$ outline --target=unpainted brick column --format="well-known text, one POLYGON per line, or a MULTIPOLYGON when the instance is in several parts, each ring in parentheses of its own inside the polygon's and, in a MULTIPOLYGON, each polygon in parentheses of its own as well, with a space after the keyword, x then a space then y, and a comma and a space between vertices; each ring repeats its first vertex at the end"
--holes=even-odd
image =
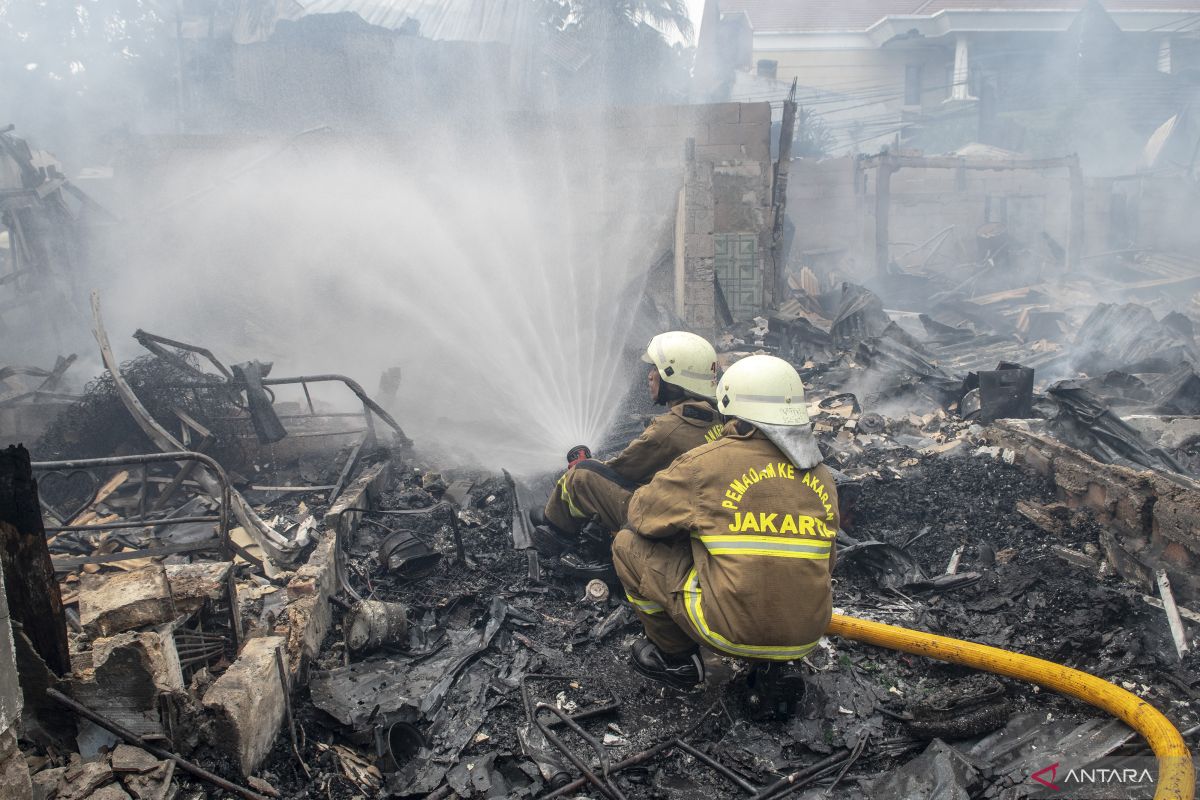
POLYGON ((685 181, 681 200, 683 207, 679 218, 684 226, 682 237, 683 257, 682 281, 676 280, 676 308, 691 330, 708 338, 714 338, 716 331, 715 289, 715 242, 713 236, 714 206, 713 163, 692 158, 685 163, 685 181))

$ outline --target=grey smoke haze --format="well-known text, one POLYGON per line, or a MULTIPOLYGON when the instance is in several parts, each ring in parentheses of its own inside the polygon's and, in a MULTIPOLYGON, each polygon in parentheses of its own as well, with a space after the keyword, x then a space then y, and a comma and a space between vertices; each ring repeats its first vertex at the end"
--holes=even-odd
MULTIPOLYGON (((417 443, 445 447, 467 460, 522 471, 556 467, 569 445, 600 440, 629 384, 623 359, 635 299, 650 267, 669 248, 679 167, 640 163, 635 149, 606 135, 602 109, 614 101, 665 100, 687 64, 679 45, 642 48, 653 35, 644 29, 628 40, 638 60, 606 51, 598 81, 582 72, 560 99, 521 87, 503 46, 441 43, 371 27, 350 13, 279 23, 276 43, 245 45, 224 74, 217 64, 183 88, 178 87, 172 10, 144 0, 96 0, 74 5, 0 0, 0 63, 11 80, 0 86, 0 124, 12 120, 33 146, 55 150, 72 178, 84 168, 113 167, 112 181, 81 182, 123 220, 93 230, 93 261, 80 280, 78 304, 66 326, 64 348, 81 353, 77 376, 99 371, 83 299, 89 287, 100 290, 110 337, 122 361, 145 352, 128 336, 138 328, 208 346, 225 361, 274 360, 274 375, 344 372, 373 392, 382 369, 397 366, 404 372, 396 415, 417 443), (183 142, 153 138, 182 130, 216 136, 183 142), (271 102, 255 105, 256 91, 271 102)), ((16 346, 26 364, 52 360, 45 340, 16 346)), ((352 408, 350 397, 324 387, 314 398, 352 408)))
MULTIPOLYGON (((277 142, 242 149, 180 153, 125 210, 129 223, 111 232, 102 286, 109 330, 127 358, 140 349, 125 336, 138 328, 204 344, 229 361, 257 358, 276 361, 275 374, 341 372, 374 389, 381 369, 400 365, 404 375, 397 412, 411 437, 459 450, 467 457, 520 470, 552 467, 571 444, 598 441, 628 386, 622 357, 633 308, 625 299, 667 245, 673 187, 657 173, 619 169, 590 116, 583 123, 495 134, 489 147, 472 151, 447 130, 398 147, 380 141, 313 134, 280 151, 277 142)), ((331 390, 317 397, 337 402, 331 390)))

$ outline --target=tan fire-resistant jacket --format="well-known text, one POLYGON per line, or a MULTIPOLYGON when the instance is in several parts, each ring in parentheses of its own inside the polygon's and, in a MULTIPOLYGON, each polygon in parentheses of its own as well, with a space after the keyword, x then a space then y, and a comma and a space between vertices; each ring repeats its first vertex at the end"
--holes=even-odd
POLYGON ((831 618, 831 573, 839 515, 834 479, 828 469, 820 464, 809 470, 798 470, 760 430, 739 434, 732 423, 721 438, 685 454, 634 494, 629 505, 627 527, 647 538, 690 537, 694 567, 678 590, 683 593, 688 619, 701 639, 718 651, 747 658, 787 660, 804 656, 824 632, 831 618))
POLYGON ((704 443, 713 441, 721 435, 722 422, 711 404, 702 401, 689 399, 676 402, 666 413, 654 417, 642 434, 631 442, 622 452, 605 463, 623 477, 634 483, 643 484, 649 481, 655 474, 669 465, 679 456, 704 443))

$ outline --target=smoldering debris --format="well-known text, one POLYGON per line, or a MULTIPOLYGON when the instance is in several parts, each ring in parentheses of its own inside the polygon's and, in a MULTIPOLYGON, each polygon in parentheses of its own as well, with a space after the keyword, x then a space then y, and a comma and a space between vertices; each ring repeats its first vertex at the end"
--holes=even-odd
MULTIPOLYGON (((71 695, 86 708, 144 735, 162 736, 180 758, 253 794, 293 797, 540 797, 586 790, 628 798, 778 795, 787 787, 845 797, 901 795, 925 787, 1000 797, 1020 777, 1025 750, 993 747, 996 736, 1029 736, 1028 720, 1058 719, 1050 746, 1086 739, 1095 753, 1140 754, 1128 731, 1074 701, 920 659, 905 659, 849 641, 829 640, 801 666, 806 687, 793 717, 780 721, 748 685, 744 664, 710 657, 712 679, 703 694, 666 693, 642 680, 623 661, 638 624, 619 591, 597 592, 567 558, 532 561, 518 523, 554 477, 526 487, 506 475, 429 463, 400 434, 365 445, 355 436, 294 437, 291 431, 345 431, 343 417, 299 421, 266 391, 263 398, 290 435, 268 444, 257 435, 244 386, 178 352, 183 365, 156 354, 135 362, 124 379, 143 403, 231 462, 228 477, 259 518, 290 541, 307 540, 290 564, 230 526, 222 538, 223 499, 180 470, 178 452, 53 478, 43 472, 48 519, 59 527, 48 540, 72 630, 71 695), (170 386, 190 381, 206 388, 177 398, 170 386), (237 448, 221 449, 226 436, 238 436, 237 448)), ((1101 511, 1060 503, 1067 463, 1049 478, 1002 436, 1020 432, 960 416, 960 376, 950 373, 924 394, 911 376, 879 381, 880 392, 922 398, 928 410, 896 413, 874 396, 829 388, 871 371, 941 370, 919 340, 886 327, 831 366, 806 366, 815 391, 810 412, 829 465, 837 470, 845 531, 834 603, 851 614, 1011 648, 1119 680, 1189 727, 1197 678, 1194 650, 1179 658, 1164 613, 1141 598, 1147 591, 1105 538, 1101 511), (860 364, 862 347, 894 356, 860 364)), ((100 754, 97 789, 139 782, 113 765, 130 755, 88 725, 65 748, 100 754)), ((122 409, 112 387, 86 393, 57 430, 91 430, 85 420, 122 409)), ((147 760, 147 792, 168 785, 188 794, 207 780, 193 773, 160 774, 147 760)), ((36 780, 61 786, 73 763, 47 758, 36 780)), ((1185 612, 1200 594, 1176 572, 1171 575, 1185 612)), ((149 447, 139 428, 124 423, 120 448, 149 447)), ((631 420, 650 410, 631 401, 625 410, 631 420)))
MULTIPOLYGON (((1106 463, 1124 463, 1196 477, 1188 442, 1164 451, 1120 418, 1132 415, 1186 414, 1200 402, 1200 386, 1195 370, 1200 357, 1191 323, 1180 314, 1167 314, 1160 323, 1146 306, 1096 303, 1073 338, 1064 329, 1047 338, 1020 330, 1031 309, 1029 292, 1011 291, 972 300, 942 297, 924 304, 926 311, 887 314, 878 298, 866 288, 847 283, 816 297, 795 285, 792 298, 774 316, 735 326, 719 341, 725 366, 749 352, 773 352, 791 360, 818 398, 849 393, 862 410, 831 416, 820 406, 809 409, 819 429, 853 432, 876 423, 877 411, 913 426, 911 443, 922 449, 948 442, 930 425, 951 416, 987 424, 998 419, 1044 419, 1045 430, 1106 463), (1078 375, 1072 383, 1054 379, 1078 375)), ((1051 298, 1042 296, 1032 307, 1045 308, 1051 298)), ((1073 303, 1086 302, 1086 295, 1076 294, 1073 303)))

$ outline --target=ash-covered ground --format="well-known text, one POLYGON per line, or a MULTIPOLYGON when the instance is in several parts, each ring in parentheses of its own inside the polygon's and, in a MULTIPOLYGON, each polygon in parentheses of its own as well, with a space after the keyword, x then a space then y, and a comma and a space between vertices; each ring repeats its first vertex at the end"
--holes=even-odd
MULTIPOLYGON (((453 479, 476 482, 457 513, 469 564, 455 564, 452 532, 442 517, 369 515, 347 559, 350 584, 362 597, 402 603, 410 610, 409 642, 362 658, 348 658, 336 607, 335 630, 297 701, 302 756, 313 776, 304 776, 285 734, 261 774, 288 798, 342 798, 388 796, 538 797, 548 792, 547 769, 539 771, 536 760, 564 762, 538 741, 522 752, 529 730, 520 689, 523 676, 546 673, 563 679, 528 679, 531 697, 578 713, 619 698, 620 708, 582 723, 615 761, 679 736, 758 786, 862 744, 858 758, 803 790, 814 796, 840 777, 832 797, 904 797, 916 790, 899 767, 921 755, 930 736, 904 721, 926 701, 949 709, 950 725, 932 726, 961 750, 992 728, 1069 730, 1105 716, 1081 703, 1014 681, 986 681, 967 669, 833 638, 802 665, 808 694, 789 721, 755 721, 746 702, 742 664, 709 655, 710 678, 705 691, 679 692, 650 682, 628 669, 626 652, 641 628, 617 597, 597 604, 584 598, 585 580, 563 574, 543 558, 544 581, 529 581, 526 554, 512 550, 509 530, 513 498, 502 475, 431 474, 430 464, 394 464, 394 483, 380 510, 430 507, 453 479), (457 633, 485 630, 500 608, 505 612, 488 645, 461 665, 441 707, 425 715, 387 710, 404 685, 364 687, 356 724, 342 724, 312 702, 324 679, 354 663, 367 672, 397 658, 413 671, 458 647, 457 633), (444 554, 436 570, 423 578, 405 579, 384 573, 376 553, 388 530, 408 528, 444 554), (397 754, 399 775, 377 774, 366 767, 377 759, 370 729, 407 719, 428 739, 429 750, 397 754), (969 720, 967 736, 954 739, 954 720, 969 720)), ((1063 536, 1050 536, 1015 511, 1016 502, 1053 500, 1052 487, 1039 477, 988 455, 919 456, 905 449, 867 449, 853 460, 857 471, 869 474, 842 488, 853 505, 848 534, 902 546, 930 576, 942 574, 956 546, 964 546, 958 572, 979 572, 978 582, 943 592, 908 593, 881 589, 876 571, 842 558, 835 572, 835 606, 844 613, 1013 649, 1100 675, 1146 698, 1183 730, 1195 724, 1196 660, 1179 665, 1162 611, 1146 605, 1131 585, 1063 562, 1049 550, 1054 544, 1094 553, 1097 531, 1084 514, 1071 518, 1063 536)), ((742 790, 692 757, 675 750, 618 774, 617 786, 629 798, 733 797, 742 790)), ((1022 796, 1012 764, 993 769, 981 758, 962 780, 976 796, 1022 796)), ((564 741, 591 763, 593 756, 581 738, 560 727, 564 741)), ((1138 750, 1135 736, 1125 751, 1138 750)))

